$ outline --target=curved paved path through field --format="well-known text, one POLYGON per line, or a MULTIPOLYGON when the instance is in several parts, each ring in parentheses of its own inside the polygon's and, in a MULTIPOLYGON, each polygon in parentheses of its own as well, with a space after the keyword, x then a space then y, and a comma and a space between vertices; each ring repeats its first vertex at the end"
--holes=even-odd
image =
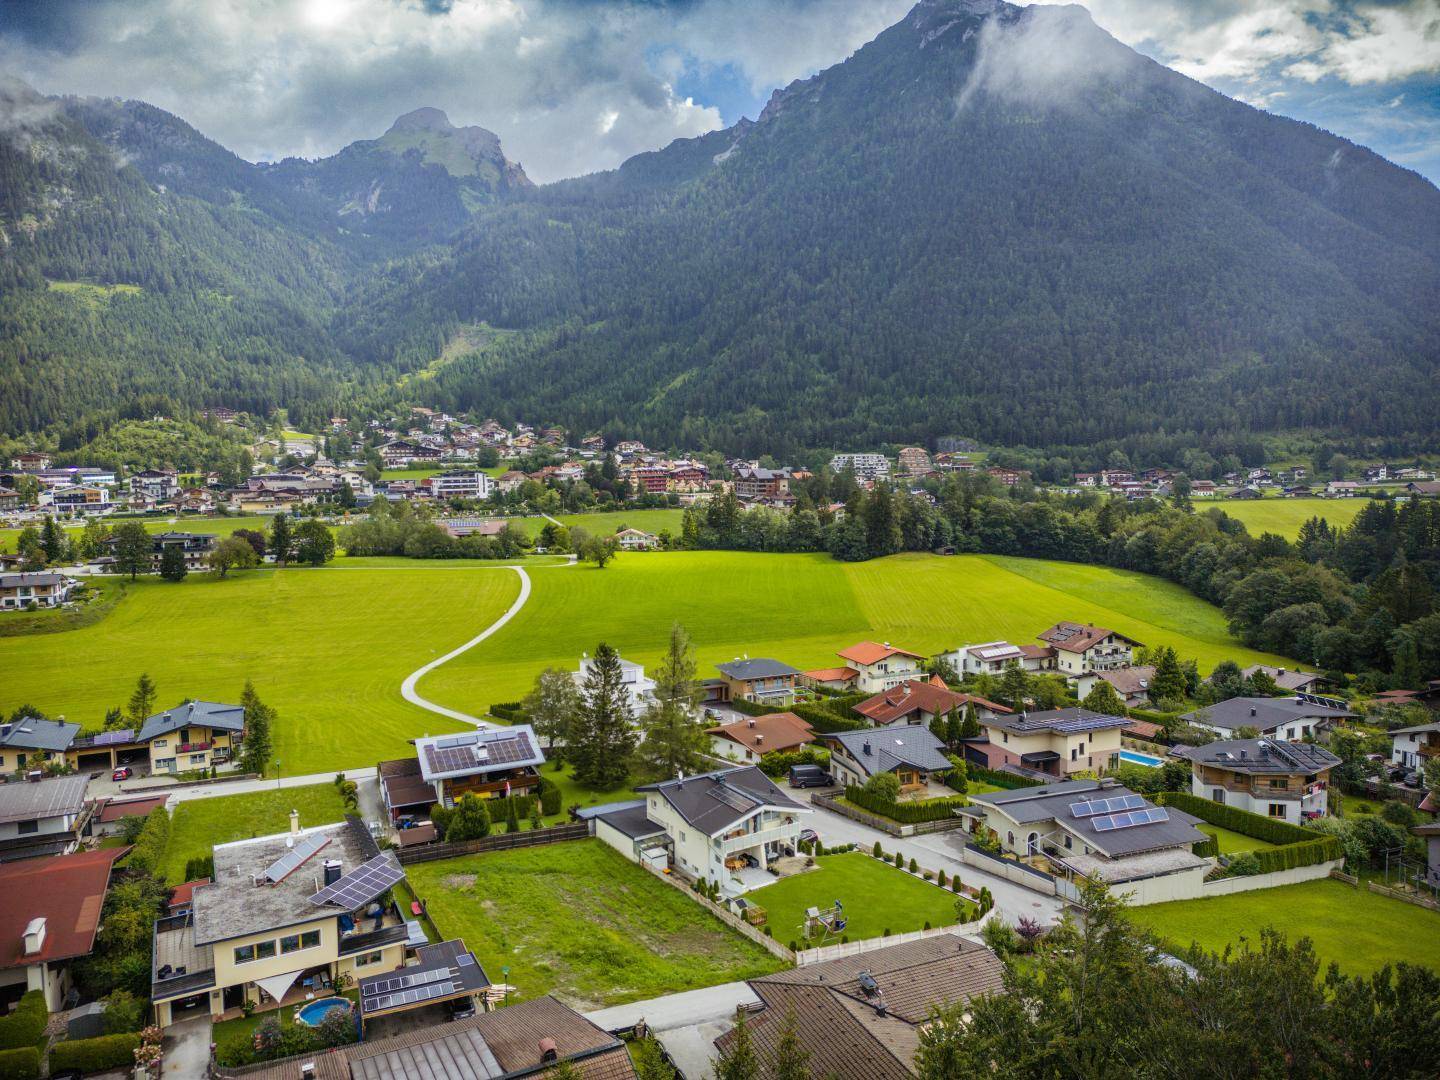
POLYGON ((499 726, 488 721, 431 702, 418 694, 415 688, 419 680, 428 673, 467 651, 485 640, 505 626, 523 607, 529 598, 531 590, 530 579, 524 568, 518 566, 506 567, 518 574, 521 584, 519 595, 512 605, 495 621, 473 638, 444 655, 422 666, 405 678, 401 687, 402 697, 407 701, 425 710, 473 725, 478 728, 487 728, 499 726))

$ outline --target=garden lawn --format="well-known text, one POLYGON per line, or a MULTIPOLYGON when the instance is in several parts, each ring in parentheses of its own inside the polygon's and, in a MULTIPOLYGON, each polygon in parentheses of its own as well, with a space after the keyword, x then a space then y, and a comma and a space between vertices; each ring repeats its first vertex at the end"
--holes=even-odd
MULTIPOLYGON (((295 1005, 255 1012, 249 1017, 242 1016, 212 1024, 211 1040, 216 1046, 216 1060, 222 1066, 243 1064, 249 1061, 249 1052, 252 1048, 254 1033, 263 1021, 273 1016, 278 1017, 283 1028, 293 1027, 297 1023, 294 1019, 295 1005)), ((341 992, 358 1008, 360 991, 354 989, 341 992)))
POLYGON ((561 809, 557 814, 544 817, 545 824, 563 823, 569 820, 569 809, 576 805, 585 808, 616 802, 629 801, 644 797, 634 792, 633 785, 643 781, 632 776, 626 786, 610 791, 599 791, 580 786, 573 777, 573 767, 567 764, 559 771, 552 770, 547 764, 540 772, 547 782, 555 785, 561 792, 561 809))
POLYGON ((1172 584, 1140 574, 1074 564, 1014 558, 912 554, 855 564, 840 563, 825 555, 712 552, 622 553, 602 571, 590 565, 532 573, 533 594, 526 608, 492 638, 423 678, 418 691, 433 701, 479 716, 490 704, 523 698, 546 665, 575 670, 581 656, 603 641, 617 647, 626 658, 653 668, 662 656, 671 623, 684 624, 695 645, 700 678, 714 676, 714 665, 742 656, 773 658, 803 669, 836 664, 835 652, 868 637, 924 653, 1002 638, 1025 643, 1060 619, 1091 621, 1126 633, 1149 645, 1171 645, 1207 672, 1221 659, 1292 666, 1295 662, 1245 649, 1227 635, 1223 613, 1172 584))
POLYGON ((1348 975, 1366 975, 1386 964, 1404 960, 1440 969, 1440 914, 1328 879, 1207 899, 1180 901, 1131 909, 1130 915, 1137 924, 1148 926, 1180 950, 1194 941, 1215 952, 1244 940, 1258 945, 1259 931, 1268 926, 1284 931, 1292 940, 1309 936, 1323 965, 1335 960, 1348 975))
MULTIPOLYGON (((1227 515, 1245 524, 1248 531, 1256 537, 1268 531, 1293 540, 1298 537, 1302 525, 1311 518, 1320 517, 1336 528, 1348 525, 1370 500, 1361 498, 1321 499, 1295 499, 1269 497, 1256 500, 1217 500, 1212 504, 1224 510, 1227 515)), ((1194 500, 1197 512, 1211 505, 1205 500, 1194 500)))
POLYGON ((765 975, 785 966, 780 960, 713 917, 693 898, 657 878, 595 839, 416 864, 406 869, 411 883, 444 936, 464 938, 494 982, 505 981, 516 987, 522 1001, 552 993, 577 1009, 585 1010, 765 975))
POLYGON ((897 933, 950 925, 971 918, 958 919, 955 905, 960 896, 857 851, 843 854, 823 856, 816 860, 818 869, 798 874, 745 894, 747 899, 765 908, 768 926, 777 940, 807 948, 801 930, 808 907, 828 908, 840 900, 849 919, 844 935, 853 940, 879 937, 887 931, 897 933))
MULTIPOLYGON (((593 535, 608 536, 629 526, 654 534, 666 529, 677 538, 680 534, 684 510, 677 509, 636 509, 634 510, 598 512, 594 513, 557 515, 556 519, 568 527, 581 526, 593 535)), ((528 517, 517 520, 532 536, 537 536, 549 520, 543 517, 528 517)))
POLYGON ((184 882, 186 862, 193 858, 209 855, 214 845, 289 831, 289 811, 297 809, 302 829, 342 821, 347 811, 335 784, 326 783, 241 794, 181 800, 174 810, 165 863, 165 879, 171 886, 184 882))
POLYGON ((1242 852, 1272 849, 1278 845, 1241 834, 1209 823, 1200 822, 1195 825, 1199 830, 1217 838, 1219 842, 1219 854, 1229 856, 1242 852))
POLYGON ((467 728, 465 724, 426 712, 402 700, 399 685, 412 670, 465 642, 503 613, 519 593, 517 574, 484 562, 443 568, 411 560, 395 569, 269 568, 235 574, 224 580, 196 573, 178 585, 147 577, 127 586, 127 595, 101 621, 77 630, 0 639, 0 708, 7 712, 26 701, 45 712, 98 729, 108 708, 125 704, 141 671, 157 683, 160 708, 189 698, 236 703, 248 677, 263 701, 277 709, 272 766, 288 776, 375 765, 379 759, 414 755, 406 739, 467 728))

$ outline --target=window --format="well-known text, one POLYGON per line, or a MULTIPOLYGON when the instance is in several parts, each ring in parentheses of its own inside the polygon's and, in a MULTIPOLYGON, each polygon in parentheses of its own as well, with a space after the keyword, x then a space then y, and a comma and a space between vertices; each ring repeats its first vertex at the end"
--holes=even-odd
POLYGON ((1002 743, 1008 744, 1008 732, 1002 732, 1002 743))
POLYGON ((157 739, 153 741, 153 746, 158 749, 167 747, 168 740, 164 739, 157 739))
POLYGON ((203 765, 206 760, 206 756, 204 753, 190 754, 189 760, 192 765, 203 765))
POLYGON ((282 953, 290 953, 307 949, 318 947, 321 939, 320 931, 314 931, 307 931, 300 934, 284 936, 280 940, 280 948, 282 953))
POLYGON ((1288 782, 1287 778, 1279 777, 1271 777, 1269 780, 1269 787, 1273 789, 1283 789, 1288 786, 1288 782))
POLYGON ((1286 736, 1287 740, 1293 740, 1295 737, 1295 728, 1291 727, 1286 729, 1286 736))
POLYGON ((21 821, 17 822, 17 832, 21 835, 27 835, 37 833, 39 829, 39 821, 32 818, 32 820, 21 821))
POLYGON ((354 966, 358 968, 379 964, 383 958, 381 951, 357 955, 354 959, 354 966))
POLYGON ((1072 849, 1072 839, 1068 834, 1064 836, 1063 840, 1065 848, 1068 850, 1072 849))
POLYGON ((239 964, 260 960, 272 958, 276 956, 276 941, 270 940, 234 948, 235 963, 239 964))
POLYGON ((1078 755, 1077 749, 1072 747, 1070 753, 1070 761, 1073 762, 1077 761, 1078 755))
POLYGON ((1284 818, 1286 815, 1286 807, 1284 803, 1268 803, 1268 815, 1273 818, 1284 818))

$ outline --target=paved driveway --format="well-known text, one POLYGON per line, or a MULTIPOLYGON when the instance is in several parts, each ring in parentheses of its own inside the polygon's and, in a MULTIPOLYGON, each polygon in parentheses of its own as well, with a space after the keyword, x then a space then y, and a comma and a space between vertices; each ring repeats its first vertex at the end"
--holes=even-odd
POLYGON ((190 1018, 173 1025, 165 1031, 162 1076, 197 1080, 207 1075, 209 1063, 209 1050, 212 1038, 212 1025, 209 1015, 190 1018))

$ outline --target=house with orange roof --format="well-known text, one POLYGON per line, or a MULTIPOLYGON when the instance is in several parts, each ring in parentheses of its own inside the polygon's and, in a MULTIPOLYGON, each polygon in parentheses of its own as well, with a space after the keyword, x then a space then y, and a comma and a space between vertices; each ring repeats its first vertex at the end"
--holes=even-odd
POLYGON ((803 685, 843 692, 851 692, 858 673, 854 668, 846 666, 808 670, 801 673, 801 681, 803 685))
POLYGON ((876 726, 907 725, 928 725, 935 717, 948 715, 953 709, 963 710, 968 706, 974 705, 977 717, 982 720, 1011 712, 1008 708, 980 696, 952 691, 938 677, 924 680, 910 680, 854 705, 854 711, 876 726))
POLYGON ((889 642, 881 643, 864 641, 836 653, 840 658, 857 673, 853 685, 853 691, 872 694, 892 689, 909 680, 923 678, 920 663, 925 659, 923 655, 893 646, 889 642))
POLYGON ((747 719, 707 729, 714 754, 733 761, 756 765, 766 753, 796 751, 814 740, 814 732, 811 725, 793 712, 779 712, 747 719))

